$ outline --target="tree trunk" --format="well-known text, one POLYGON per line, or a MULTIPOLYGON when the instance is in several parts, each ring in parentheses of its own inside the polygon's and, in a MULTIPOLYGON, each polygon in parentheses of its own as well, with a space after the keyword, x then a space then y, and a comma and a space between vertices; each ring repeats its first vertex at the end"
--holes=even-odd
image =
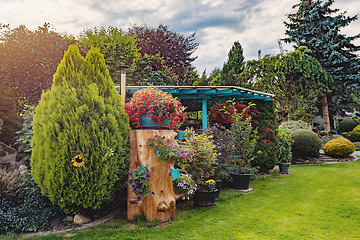
POLYGON ((324 130, 327 132, 331 131, 330 130, 330 120, 329 115, 327 99, 326 94, 325 92, 324 95, 322 97, 322 108, 323 114, 324 126, 324 130))
POLYGON ((149 198, 145 198, 137 204, 133 204, 134 197, 136 197, 131 188, 128 188, 128 194, 127 215, 129 220, 133 220, 135 216, 144 214, 149 222, 156 220, 160 222, 164 222, 174 218, 176 206, 175 205, 175 197, 170 169, 173 167, 173 164, 160 160, 157 156, 155 149, 147 145, 147 140, 157 135, 164 136, 169 143, 174 143, 175 132, 171 130, 130 130, 130 139, 131 143, 129 169, 129 173, 133 169, 139 166, 147 166, 150 177, 150 192, 156 193, 149 198))

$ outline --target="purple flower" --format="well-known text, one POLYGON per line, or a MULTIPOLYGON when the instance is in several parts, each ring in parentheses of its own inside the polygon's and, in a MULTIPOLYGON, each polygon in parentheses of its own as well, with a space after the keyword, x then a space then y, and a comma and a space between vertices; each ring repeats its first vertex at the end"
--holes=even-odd
POLYGON ((145 177, 142 177, 139 179, 144 180, 145 180, 145 177))
POLYGON ((132 172, 128 174, 130 175, 131 176, 132 176, 132 172))
POLYGON ((146 178, 149 179, 150 177, 150 175, 148 174, 146 174, 146 178))
POLYGON ((133 183, 133 179, 130 179, 129 182, 129 184, 132 184, 133 183))
POLYGON ((136 186, 139 186, 140 184, 140 182, 136 182, 136 186))
POLYGON ((142 200, 141 196, 138 196, 137 199, 137 201, 141 201, 142 200))
POLYGON ((137 189, 136 188, 131 191, 134 193, 136 193, 137 189))
POLYGON ((152 192, 153 195, 156 195, 154 194, 156 193, 152 192))
POLYGON ((126 184, 125 188, 126 188, 130 185, 126 184))

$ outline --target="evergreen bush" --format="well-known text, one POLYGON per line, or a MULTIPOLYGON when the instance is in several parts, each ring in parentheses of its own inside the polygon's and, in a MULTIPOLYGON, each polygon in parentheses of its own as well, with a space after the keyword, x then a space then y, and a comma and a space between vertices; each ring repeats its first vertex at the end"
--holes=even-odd
POLYGON ((328 142, 324 147, 323 149, 325 154, 330 156, 333 157, 340 157, 340 158, 348 155, 354 152, 355 150, 355 146, 352 142, 347 139, 343 138, 338 138, 340 139, 333 139, 328 142))
POLYGON ((356 126, 360 124, 360 121, 358 119, 354 118, 352 119, 345 119, 339 122, 338 124, 338 128, 340 132, 349 132, 353 130, 356 126))
POLYGON ((71 45, 65 53, 54 77, 51 90, 44 93, 36 109, 33 124, 32 154, 30 162, 34 179, 41 189, 42 193, 47 196, 52 202, 57 204, 67 213, 82 213, 88 210, 97 209, 113 200, 115 191, 125 185, 128 169, 128 152, 130 145, 128 132, 129 128, 128 118, 124 111, 120 96, 117 92, 107 70, 103 56, 97 48, 90 50, 85 59, 80 54, 77 45, 71 45))
POLYGON ((351 131, 347 133, 346 134, 346 138, 350 140, 352 142, 359 142, 360 140, 360 131, 356 131, 354 130, 352 131, 351 131))
POLYGON ((316 133, 306 129, 300 129, 293 131, 291 134, 291 138, 293 139, 292 150, 293 156, 306 158, 311 157, 316 157, 319 155, 319 151, 321 148, 321 140, 316 133))

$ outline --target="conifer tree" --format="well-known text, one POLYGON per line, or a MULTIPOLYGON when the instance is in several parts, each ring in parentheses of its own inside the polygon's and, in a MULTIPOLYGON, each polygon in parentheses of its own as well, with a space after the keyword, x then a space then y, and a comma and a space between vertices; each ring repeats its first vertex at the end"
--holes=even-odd
POLYGON ((347 26, 353 21, 357 20, 357 16, 349 17, 345 16, 346 12, 339 13, 340 9, 330 9, 335 0, 319 1, 321 0, 301 0, 301 2, 293 7, 298 9, 296 13, 286 15, 290 21, 285 23, 287 36, 283 41, 287 43, 293 43, 295 48, 302 46, 307 46, 310 51, 310 55, 319 61, 320 64, 333 76, 335 83, 330 92, 328 99, 331 107, 333 111, 344 109, 344 106, 352 102, 352 94, 358 91, 360 83, 360 60, 356 53, 360 50, 360 47, 353 44, 353 41, 359 38, 360 34, 353 36, 347 36, 340 33, 341 29, 347 26))
POLYGON ((116 91, 105 64, 104 59, 98 48, 91 49, 85 59, 80 55, 77 45, 71 45, 66 52, 54 76, 53 83, 51 90, 44 93, 36 109, 33 124, 33 134, 31 163, 32 175, 44 195, 48 196, 51 201, 57 204, 67 213, 82 213, 89 209, 97 209, 113 200, 115 191, 124 185, 126 181, 128 162, 128 151, 130 146, 128 133, 129 127, 128 118, 123 109, 120 96, 116 91))

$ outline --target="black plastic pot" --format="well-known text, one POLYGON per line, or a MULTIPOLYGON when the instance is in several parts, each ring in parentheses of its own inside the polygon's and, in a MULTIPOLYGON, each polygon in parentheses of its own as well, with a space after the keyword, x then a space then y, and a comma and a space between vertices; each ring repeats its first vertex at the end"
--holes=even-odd
POLYGON ((220 194, 221 190, 221 180, 216 180, 216 189, 218 190, 216 196, 216 198, 218 198, 220 194))
POLYGON ((194 206, 199 207, 207 207, 216 206, 215 201, 218 190, 219 189, 214 189, 213 191, 197 190, 195 193, 193 198, 194 202, 194 206))
POLYGON ((290 163, 278 163, 279 165, 279 172, 283 174, 288 174, 289 166, 290 168, 290 163))
POLYGON ((240 174, 236 173, 231 173, 230 176, 232 177, 231 188, 237 190, 245 190, 249 189, 250 181, 251 174, 249 173, 244 173, 240 174))

